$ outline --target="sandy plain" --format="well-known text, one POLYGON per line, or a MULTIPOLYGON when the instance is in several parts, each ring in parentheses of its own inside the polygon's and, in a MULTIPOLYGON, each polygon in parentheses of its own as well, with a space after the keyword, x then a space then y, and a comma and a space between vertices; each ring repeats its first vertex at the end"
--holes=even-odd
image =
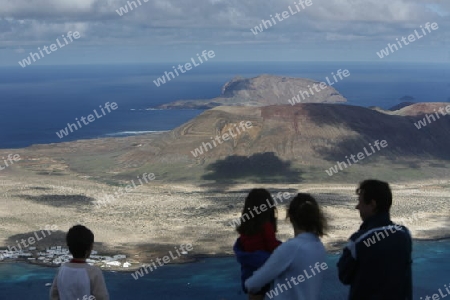
MULTIPOLYGON (((358 229, 361 222, 358 212, 355 208, 357 198, 354 192, 357 184, 242 184, 231 186, 195 184, 171 184, 153 180, 99 207, 94 204, 106 193, 113 194, 118 187, 90 180, 84 176, 73 174, 57 176, 36 174, 14 166, 0 174, 0 248, 14 246, 19 238, 26 238, 48 225, 56 225, 60 230, 35 244, 39 248, 55 245, 65 245, 65 232, 73 225, 80 223, 90 228, 95 234, 95 249, 104 254, 126 254, 134 268, 153 259, 167 255, 169 251, 183 244, 191 244, 194 249, 189 254, 171 262, 177 263, 191 260, 199 256, 216 256, 233 255, 232 247, 237 235, 231 223, 234 219, 239 218, 245 195, 252 187, 265 187, 274 195, 280 192, 287 192, 293 196, 299 192, 311 193, 319 202, 327 216, 329 223, 328 235, 322 238, 329 252, 339 251, 350 235, 358 229)), ((450 237, 450 215, 449 211, 450 197, 450 179, 391 184, 395 200, 390 214, 394 221, 407 226, 415 239, 437 239, 450 237)), ((285 219, 285 206, 289 203, 289 199, 278 204, 278 238, 283 241, 293 236, 291 225, 285 219)))

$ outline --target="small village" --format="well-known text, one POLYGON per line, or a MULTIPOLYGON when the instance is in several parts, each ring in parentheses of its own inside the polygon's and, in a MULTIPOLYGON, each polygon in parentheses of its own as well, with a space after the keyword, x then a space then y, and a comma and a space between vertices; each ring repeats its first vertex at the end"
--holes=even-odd
MULTIPOLYGON (((0 250, 0 262, 23 261, 27 261, 31 263, 44 265, 47 266, 59 266, 64 263, 68 262, 72 259, 72 255, 70 254, 68 249, 61 246, 52 246, 45 249, 45 251, 39 250, 35 247, 30 247, 24 251, 22 250, 16 251, 4 250, 0 250)), ((95 265, 103 269, 113 268, 118 269, 127 268, 131 267, 131 263, 126 261, 126 255, 120 254, 112 256, 99 256, 97 251, 93 250, 90 256, 86 261, 88 264, 95 265)))

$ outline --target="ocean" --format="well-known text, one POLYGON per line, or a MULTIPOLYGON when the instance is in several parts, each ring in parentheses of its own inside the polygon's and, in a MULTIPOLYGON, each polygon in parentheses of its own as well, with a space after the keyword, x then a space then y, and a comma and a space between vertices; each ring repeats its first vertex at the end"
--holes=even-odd
MULTIPOLYGON (((105 279, 112 300, 138 300, 142 299, 169 300, 244 300, 248 298, 240 289, 240 268, 235 259, 231 258, 215 258, 201 259, 197 262, 179 265, 166 265, 137 280, 133 279, 130 273, 110 272, 104 272, 105 279)), ((431 296, 441 290, 445 294, 445 285, 450 286, 450 259, 450 240, 415 242, 413 252, 413 273, 414 299, 424 299, 427 295, 431 296)), ((47 299, 50 287, 46 287, 45 283, 51 283, 58 269, 37 266, 23 263, 0 264, 0 299, 25 300, 47 299)), ((326 261, 329 268, 323 272, 325 277, 320 299, 327 300, 346 300, 349 289, 338 282, 336 265, 339 255, 335 254, 329 254, 326 261)))
MULTIPOLYGON (((321 81, 339 69, 348 69, 351 75, 333 86, 353 105, 388 108, 400 103, 399 99, 404 96, 414 97, 416 102, 447 102, 450 96, 449 65, 392 63, 303 62, 289 63, 272 62, 250 63, 221 63, 211 62, 178 77, 160 87, 154 86, 153 81, 171 68, 172 64, 49 66, 33 65, 24 69, 18 67, 0 67, 0 148, 19 148, 37 144, 44 144, 114 136, 124 136, 149 132, 171 130, 200 114, 203 110, 158 110, 150 109, 160 104, 182 99, 206 99, 218 96, 224 83, 237 75, 251 77, 261 74, 271 74, 309 78, 321 81), (88 115, 107 102, 117 102, 118 109, 60 139, 56 133, 77 118, 88 115)), ((240 289, 238 263, 232 258, 209 258, 190 264, 166 266, 138 280, 134 280, 129 273, 105 272, 105 276, 112 299, 172 299, 213 299, 222 300, 247 299, 240 289)), ((415 242, 414 259, 414 291, 416 299, 435 293, 450 281, 450 240, 440 241, 415 242)), ((52 280, 57 269, 19 263, 1 263, 0 268, 0 299, 47 299, 49 288, 44 285, 52 280)), ((331 253, 328 257, 329 272, 327 272, 321 299, 346 299, 347 288, 338 283, 335 266, 338 256, 331 253)))
POLYGON ((448 72, 450 65, 391 63, 306 62, 286 63, 272 62, 250 63, 220 63, 210 62, 181 75, 159 87, 152 83, 155 79, 171 68, 172 64, 49 66, 34 65, 23 69, 19 66, 0 68, 0 129, 0 148, 19 148, 37 144, 45 144, 112 136, 123 136, 155 131, 171 130, 200 114, 203 110, 147 110, 160 104, 182 99, 208 99, 218 96, 224 83, 236 76, 252 77, 262 74, 272 74, 296 77, 312 78, 321 82, 339 69, 348 69, 351 75, 333 86, 349 100, 348 104, 363 106, 377 106, 388 108, 398 104, 401 97, 410 96, 419 102, 442 102, 449 101, 450 89, 448 72), (68 123, 75 123, 75 118, 86 117, 107 102, 117 102, 118 109, 61 138, 55 134, 65 128, 68 123))

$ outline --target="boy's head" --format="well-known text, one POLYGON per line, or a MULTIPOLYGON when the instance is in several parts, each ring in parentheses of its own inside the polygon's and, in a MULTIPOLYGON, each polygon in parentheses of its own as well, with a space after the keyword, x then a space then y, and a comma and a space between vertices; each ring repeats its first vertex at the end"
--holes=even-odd
POLYGON ((71 227, 68 232, 66 236, 66 242, 70 252, 74 258, 79 258, 81 259, 88 258, 92 249, 94 241, 94 235, 91 230, 82 225, 76 225, 71 227))

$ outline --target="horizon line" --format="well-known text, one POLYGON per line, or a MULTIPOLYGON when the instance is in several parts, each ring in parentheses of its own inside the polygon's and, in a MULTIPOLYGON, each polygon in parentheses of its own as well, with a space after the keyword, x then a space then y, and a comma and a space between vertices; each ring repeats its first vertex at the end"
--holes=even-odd
MULTIPOLYGON (((331 60, 327 61, 321 60, 308 60, 286 61, 278 61, 274 60, 270 61, 265 60, 263 61, 240 61, 225 60, 221 61, 214 61, 209 64, 227 64, 231 63, 246 64, 269 63, 314 63, 318 64, 337 63, 348 63, 353 64, 358 63, 377 64, 381 65, 392 64, 414 64, 419 65, 430 64, 435 65, 450 64, 450 61, 388 61, 366 60, 355 60, 351 61, 339 60, 331 60)), ((162 62, 119 62, 87 63, 43 64, 32 66, 37 67, 80 66, 108 66, 131 65, 156 65, 179 64, 184 62, 168 61, 164 61, 162 62)), ((7 64, 1 65, 0 63, 0 68, 12 67, 16 67, 16 64, 7 64)))

